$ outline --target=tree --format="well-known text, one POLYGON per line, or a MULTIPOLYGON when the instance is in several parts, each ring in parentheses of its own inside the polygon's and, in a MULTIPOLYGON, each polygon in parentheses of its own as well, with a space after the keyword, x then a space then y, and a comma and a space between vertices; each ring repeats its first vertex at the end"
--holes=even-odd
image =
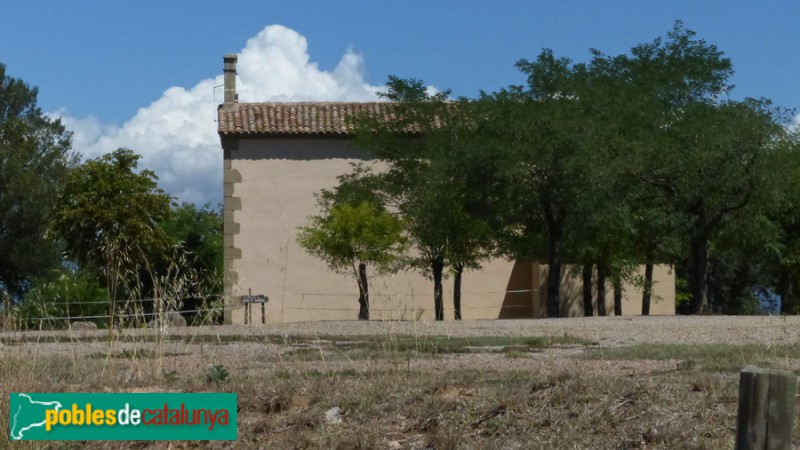
POLYGON ((773 114, 763 103, 749 101, 743 102, 728 101, 720 104, 697 103, 686 106, 682 115, 667 129, 669 145, 660 157, 651 159, 645 172, 640 175, 644 183, 658 185, 686 226, 684 233, 688 237, 689 257, 687 262, 692 297, 688 312, 695 313, 707 309, 708 265, 711 241, 737 212, 748 206, 752 199, 764 186, 769 175, 762 167, 781 129, 774 121, 773 114))
POLYGON ((759 184, 748 205, 732 213, 710 241, 707 297, 709 305, 717 311, 727 314, 749 314, 767 311, 777 312, 778 304, 774 302, 780 297, 780 313, 792 314, 792 284, 796 278, 792 273, 798 259, 798 238, 796 206, 799 192, 796 177, 798 167, 797 136, 792 133, 781 133, 775 140, 771 149, 765 154, 759 170, 764 175, 758 178, 759 184))
POLYGON ((23 326, 30 328, 59 328, 69 325, 69 320, 92 320, 104 314, 108 306, 108 295, 105 289, 100 286, 92 274, 64 266, 54 270, 41 278, 36 278, 32 281, 30 290, 26 292, 22 302, 16 309, 16 316, 23 326))
POLYGON ((185 203, 179 205, 173 205, 169 214, 158 225, 179 249, 186 253, 189 261, 196 271, 201 283, 197 288, 199 294, 204 295, 208 294, 217 295, 222 293, 223 283, 222 275, 223 257, 222 218, 218 210, 214 210, 208 205, 198 208, 195 204, 185 203))
POLYGON ((169 215, 171 198, 158 187, 156 174, 149 170, 136 171, 140 156, 128 149, 119 149, 113 152, 85 162, 70 173, 65 186, 58 199, 52 229, 53 234, 63 242, 69 255, 84 268, 92 270, 105 285, 109 292, 112 324, 116 324, 117 302, 123 293, 134 292, 141 285, 140 268, 152 267, 150 259, 153 255, 169 255, 170 243, 163 230, 157 226, 169 215))
POLYGON ((772 179, 780 182, 780 186, 785 188, 779 191, 782 195, 769 197, 778 200, 778 206, 770 211, 770 222, 778 226, 778 245, 771 247, 774 251, 769 256, 771 260, 778 263, 770 266, 774 271, 776 290, 781 299, 780 312, 784 314, 800 314, 800 306, 797 301, 797 294, 800 290, 800 213, 796 206, 800 200, 800 186, 795 180, 800 180, 800 131, 796 128, 790 136, 790 143, 782 157, 776 161, 780 163, 775 166, 776 172, 772 179))
POLYGON ((359 320, 369 320, 369 286, 367 272, 367 264, 372 265, 380 274, 394 269, 397 256, 404 250, 404 239, 402 235, 403 224, 396 216, 388 212, 371 185, 377 181, 370 171, 362 166, 356 166, 353 173, 338 177, 340 184, 334 191, 324 190, 319 194, 319 202, 323 214, 310 217, 311 224, 301 228, 297 238, 298 243, 310 253, 326 262, 329 268, 338 272, 350 272, 355 278, 359 293, 359 320))
MULTIPOLYGON (((759 184, 758 166, 769 147, 773 129, 767 109, 752 102, 720 101, 729 89, 728 81, 733 72, 730 61, 715 47, 696 37, 679 22, 665 39, 659 38, 651 43, 638 45, 632 49, 631 56, 605 57, 605 67, 621 86, 613 104, 617 119, 626 125, 623 135, 628 143, 624 146, 620 161, 628 166, 623 171, 638 182, 630 190, 638 204, 635 211, 639 218, 633 223, 638 246, 643 252, 648 273, 655 259, 674 260, 676 251, 686 251, 689 255, 684 265, 688 270, 692 300, 689 310, 693 313, 705 308, 709 247, 710 240, 733 213, 746 206, 759 184), (676 246, 676 231, 683 243, 676 246)), ((643 313, 649 310, 650 279, 644 281, 643 313)))
POLYGON ((21 80, 6 76, 6 66, 0 63, 0 299, 7 292, 18 298, 26 291, 32 278, 44 275, 60 264, 59 249, 54 242, 46 238, 45 233, 54 211, 55 200, 64 183, 69 171, 77 162, 77 154, 71 151, 71 137, 59 120, 53 120, 44 115, 36 104, 38 90, 21 80))
MULTIPOLYGON (((547 315, 558 316, 561 267, 565 260, 584 264, 586 312, 590 312, 591 265, 597 266, 599 296, 603 296, 605 272, 618 273, 632 260, 646 265, 642 313, 648 314, 654 262, 682 260, 681 250, 686 250, 694 313, 705 306, 709 244, 727 222, 764 187, 763 163, 782 131, 777 116, 767 103, 756 101, 720 101, 732 71, 730 63, 716 47, 698 39, 678 22, 668 36, 633 48, 630 55, 608 57, 595 50, 589 64, 576 64, 545 49, 535 61, 522 60, 516 65, 527 77, 527 83, 481 97, 486 106, 478 125, 488 137, 488 150, 506 165, 499 170, 509 193, 502 196, 507 202, 495 210, 501 221, 503 247, 513 258, 536 258, 546 255, 549 269, 547 284, 547 315)), ((613 275, 616 286, 620 275, 613 275)))
POLYGON ((480 261, 487 256, 489 245, 487 240, 490 235, 484 222, 470 211, 465 185, 460 183, 461 177, 445 177, 435 162, 428 167, 414 174, 415 181, 397 195, 401 198, 399 208, 406 225, 410 240, 417 252, 416 256, 410 259, 410 265, 428 275, 434 281, 434 303, 436 320, 444 320, 443 281, 448 266, 454 277, 453 292, 454 320, 462 319, 461 304, 461 285, 464 269, 480 268, 480 261))
MULTIPOLYGON (((600 171, 594 178, 605 178, 607 182, 598 201, 598 195, 588 196, 590 211, 600 211, 604 220, 588 220, 578 224, 581 229, 587 226, 601 238, 582 239, 576 244, 581 248, 594 249, 593 241, 602 243, 603 264, 609 268, 615 293, 615 314, 621 314, 621 288, 623 277, 642 287, 642 315, 648 315, 652 296, 653 268, 656 263, 674 264, 682 258, 682 221, 658 188, 641 182, 636 162, 646 161, 649 154, 663 145, 664 117, 670 115, 664 111, 665 105, 672 105, 673 101, 660 91, 662 81, 648 81, 647 76, 659 77, 665 74, 642 62, 641 67, 631 63, 629 55, 608 56, 594 49, 589 69, 593 80, 595 98, 599 97, 602 107, 593 109, 594 131, 603 135, 605 144, 591 151, 589 173, 600 171), (633 277, 634 269, 641 264, 645 265, 644 277, 633 277)), ((641 47, 652 50, 649 43, 634 48, 632 54, 642 54, 641 47)), ((655 46, 662 45, 659 37, 655 46)))
POLYGON ((579 221, 583 213, 577 207, 582 197, 591 194, 593 186, 587 184, 586 157, 599 143, 592 122, 591 108, 598 103, 593 102, 589 72, 584 64, 573 65, 567 58, 556 58, 551 50, 544 50, 535 61, 520 60, 516 65, 527 77, 527 86, 513 86, 482 98, 483 110, 478 124, 479 132, 486 137, 484 150, 499 159, 498 170, 506 193, 498 196, 504 201, 496 202, 495 216, 502 217, 500 241, 506 253, 517 259, 537 260, 545 256, 548 266, 546 308, 548 317, 560 317, 560 292, 562 268, 566 257, 569 225, 579 221))
MULTIPOLYGON (((591 67, 607 80, 614 94, 607 97, 605 123, 619 138, 614 146, 616 157, 609 159, 628 188, 627 202, 631 211, 627 225, 631 230, 639 261, 646 263, 646 276, 652 273, 653 262, 681 262, 686 269, 691 293, 690 313, 707 308, 708 268, 712 241, 730 221, 766 188, 765 162, 783 133, 778 112, 765 101, 748 100, 740 102, 722 99, 729 89, 728 81, 733 72, 730 61, 714 46, 707 43, 678 22, 667 36, 633 48, 630 55, 609 57, 596 52, 591 67)), ((644 279, 643 314, 648 313, 652 279, 644 279)))
POLYGON ((455 319, 461 319, 461 282, 464 269, 480 268, 480 262, 488 256, 491 245, 485 220, 473 210, 478 203, 472 201, 476 181, 468 176, 476 168, 468 150, 474 137, 472 125, 471 102, 464 99, 453 101, 448 100, 449 91, 430 93, 422 80, 390 77, 383 97, 392 102, 392 121, 367 115, 355 118, 356 143, 369 153, 388 163, 390 168, 382 175, 385 180, 386 194, 402 216, 407 228, 409 239, 416 250, 416 256, 408 260, 409 264, 434 281, 434 310, 436 320, 443 320, 443 279, 449 265, 454 275, 454 303, 455 319))

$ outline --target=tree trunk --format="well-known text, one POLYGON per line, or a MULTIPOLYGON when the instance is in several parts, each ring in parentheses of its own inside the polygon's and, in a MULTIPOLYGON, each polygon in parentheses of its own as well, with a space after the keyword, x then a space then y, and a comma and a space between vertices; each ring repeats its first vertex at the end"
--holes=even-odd
POLYGON ((548 270, 547 293, 546 303, 547 317, 560 317, 560 294, 561 272, 561 265, 560 244, 559 240, 551 237, 548 261, 548 270))
POLYGON ((592 293, 592 264, 584 264, 582 271, 583 304, 584 308, 584 315, 587 317, 593 316, 592 293))
POLYGON ((368 282, 366 268, 366 263, 360 263, 358 267, 358 276, 359 298, 359 304, 360 306, 358 320, 370 320, 368 290, 368 282))
POLYGON ((690 301, 689 310, 689 314, 695 314, 703 312, 707 309, 707 282, 708 260, 708 239, 704 237, 697 237, 692 239, 690 246, 692 275, 690 282, 690 290, 692 297, 690 301))
POLYGON ((602 264, 597 264, 597 297, 598 315, 603 316, 607 315, 605 299, 606 297, 606 274, 605 269, 602 264))
POLYGON ((654 266, 650 258, 648 258, 645 265, 645 274, 643 290, 642 305, 642 310, 641 314, 644 316, 648 316, 650 313, 651 298, 652 294, 653 276, 653 268, 654 266))
POLYGON ((793 294, 793 289, 792 278, 790 270, 785 267, 781 272, 778 287, 778 292, 777 292, 781 299, 780 312, 782 314, 795 314, 795 309, 793 294))
POLYGON ((623 294, 622 283, 621 279, 619 275, 615 275, 612 280, 614 295, 614 310, 616 316, 622 316, 622 298, 623 294))
POLYGON ((106 266, 106 288, 110 297, 109 326, 109 331, 120 327, 119 318, 117 314, 117 293, 119 285, 119 271, 113 269, 119 265, 117 265, 111 252, 112 245, 105 239, 105 260, 107 261, 106 266))
POLYGON ((462 320, 461 307, 461 283, 464 266, 463 264, 457 264, 455 270, 453 292, 454 316, 454 320, 462 320))
POLYGON ((444 264, 443 258, 437 256, 432 263, 432 268, 434 284, 435 320, 440 321, 444 320, 443 303, 443 288, 442 284, 444 264))

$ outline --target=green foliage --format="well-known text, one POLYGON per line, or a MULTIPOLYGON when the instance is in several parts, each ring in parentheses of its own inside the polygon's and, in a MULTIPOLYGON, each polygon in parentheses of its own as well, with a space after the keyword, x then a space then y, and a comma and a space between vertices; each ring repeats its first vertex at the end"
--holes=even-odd
POLYGON ((684 277, 677 276, 675 280, 675 290, 676 312, 681 313, 687 313, 691 299, 692 294, 688 290, 688 283, 684 277))
POLYGON ((375 174, 371 168, 363 164, 351 164, 351 171, 337 177, 338 184, 333 190, 325 189, 317 194, 319 207, 326 212, 336 205, 343 204, 357 205, 364 202, 381 211, 385 210, 387 199, 383 192, 386 190, 385 179, 379 175, 375 174))
POLYGON ((162 310, 178 309, 199 310, 195 313, 185 313, 190 321, 195 325, 215 323, 220 319, 221 313, 217 309, 222 307, 223 273, 223 255, 222 216, 218 209, 213 209, 207 205, 200 208, 192 204, 184 204, 178 205, 173 204, 170 213, 158 223, 158 228, 164 232, 169 242, 169 253, 151 258, 150 272, 141 278, 143 284, 141 295, 162 299, 153 306, 162 310))
POLYGON ((351 172, 338 177, 339 184, 332 190, 322 190, 317 197, 322 214, 309 217, 311 224, 300 228, 297 239, 299 244, 312 254, 324 260, 330 269, 342 273, 355 271, 358 263, 372 264, 381 274, 395 270, 398 257, 405 249, 405 239, 402 235, 403 225, 398 217, 387 210, 380 194, 383 181, 368 168, 362 165, 354 165, 351 172))
POLYGON ((142 277, 140 271, 161 265, 156 259, 171 255, 169 238, 157 225, 166 218, 170 211, 170 198, 157 186, 155 174, 149 170, 136 171, 140 156, 128 149, 119 149, 114 152, 85 162, 70 172, 65 186, 58 199, 55 216, 51 228, 52 234, 64 243, 69 256, 79 263, 83 269, 92 271, 107 287, 111 301, 112 315, 116 314, 116 301, 127 295, 134 297, 141 296, 142 277))
POLYGON ((592 67, 584 64, 573 64, 569 59, 556 57, 551 50, 543 50, 534 61, 520 60, 516 66, 527 78, 527 86, 513 86, 481 98, 482 119, 478 124, 479 132, 485 136, 484 149, 498 160, 497 176, 504 191, 493 204, 493 215, 499 217, 498 240, 503 252, 516 259, 545 260, 550 267, 546 303, 548 316, 560 316, 559 289, 562 265, 568 258, 590 262, 609 258, 610 247, 622 240, 616 228, 617 214, 609 214, 614 184, 613 173, 606 169, 610 146, 607 127, 602 120, 608 114, 605 110, 608 97, 613 91, 606 89, 602 78, 594 75, 592 67))
POLYGON ((197 288, 202 294, 221 294, 223 286, 222 274, 223 266, 222 218, 220 212, 207 205, 200 208, 192 204, 184 203, 180 205, 173 205, 170 214, 159 222, 158 226, 173 242, 179 249, 187 254, 188 263, 194 267, 201 284, 197 288))
POLYGON ((312 254, 324 260, 331 269, 339 271, 351 271, 359 262, 370 263, 381 272, 391 270, 398 254, 401 253, 403 241, 401 237, 402 224, 398 218, 388 212, 379 210, 367 202, 362 202, 356 205, 344 204, 334 205, 325 216, 312 216, 310 226, 302 227, 298 236, 298 242, 312 254))
POLYGON ((155 173, 148 170, 136 171, 140 157, 130 150, 119 149, 112 153, 87 161, 70 173, 63 191, 59 197, 52 229, 53 233, 65 242, 69 254, 84 267, 94 269, 110 287, 116 273, 135 268, 152 249, 165 247, 166 241, 163 230, 157 229, 157 224, 169 215, 170 199, 157 185, 155 173))
POLYGON ((318 202, 323 214, 310 217, 311 224, 300 228, 297 238, 298 243, 310 253, 324 260, 330 269, 341 273, 349 272, 354 275, 359 293, 359 320, 369 320, 369 303, 367 265, 372 265, 380 274, 396 270, 399 256, 405 251, 402 220, 387 211, 377 188, 383 181, 367 168, 357 164, 351 173, 339 176, 339 184, 333 191, 324 190, 320 193, 318 202))
POLYGON ((60 265, 59 248, 55 243, 45 237, 45 232, 52 217, 55 200, 65 181, 69 169, 77 163, 77 155, 71 151, 71 137, 59 120, 53 120, 44 115, 37 105, 37 88, 28 86, 24 81, 7 76, 5 65, 0 64, 0 298, 7 292, 18 298, 25 292, 33 278, 44 274, 60 265))
MULTIPOLYGON (((481 181, 470 176, 481 168, 475 164, 480 160, 470 153, 473 144, 471 102, 464 99, 453 102, 448 99, 449 91, 430 93, 421 80, 390 77, 383 97, 393 102, 393 117, 391 121, 369 115, 358 116, 352 121, 356 134, 356 144, 369 153, 389 164, 389 169, 381 175, 384 189, 383 194, 402 216, 408 236, 417 256, 407 259, 407 265, 419 270, 434 281, 434 300, 437 321, 442 319, 442 281, 447 265, 457 274, 455 292, 460 292, 460 274, 466 268, 479 268, 482 260, 488 257, 493 247, 487 222, 477 211, 481 203, 473 200, 481 189, 475 187, 481 181)), ((454 296, 456 316, 460 317, 460 298, 454 296)))
POLYGON ((206 374, 206 381, 213 384, 220 385, 229 382, 229 373, 227 369, 222 364, 218 364, 209 368, 206 374))
POLYGON ((167 384, 173 384, 180 380, 180 376, 179 373, 175 370, 167 371, 162 369, 162 373, 167 384))
MULTIPOLYGON (((762 248, 777 247, 774 222, 763 220, 776 202, 770 198, 787 189, 775 183, 775 175, 787 172, 774 162, 789 142, 797 142, 797 136, 786 135, 786 114, 765 100, 723 101, 733 71, 729 58, 678 23, 666 37, 634 47, 629 55, 607 56, 594 50, 590 62, 576 64, 545 49, 534 61, 522 60, 516 65, 527 77, 527 85, 509 88, 481 98, 481 115, 473 122, 483 137, 482 148, 499 160, 495 168, 501 189, 492 196, 501 250, 514 257, 538 259, 546 255, 551 275, 547 297, 548 315, 558 315, 558 268, 563 261, 595 264, 622 275, 633 265, 654 262, 680 264, 689 283, 690 301, 687 310, 694 313, 706 308, 709 290, 717 289, 717 302, 735 289, 741 299, 752 298, 751 289, 757 277, 749 276, 737 287, 740 276, 719 276, 714 280, 727 286, 718 290, 708 279, 712 269, 718 274, 733 273, 716 263, 735 254, 746 259, 746 252, 730 253, 719 237, 737 235, 727 230, 734 226, 760 237, 762 248)), ((766 264, 748 264, 748 270, 760 271, 766 264)))
MULTIPOLYGON (((608 103, 610 129, 616 129, 614 166, 620 176, 628 178, 626 196, 636 214, 631 223, 634 249, 647 260, 677 263, 686 270, 681 274, 688 280, 691 299, 686 311, 697 312, 709 307, 709 275, 718 237, 728 225, 740 219, 749 220, 748 214, 740 215, 772 189, 769 180, 776 173, 768 168, 777 143, 784 140, 783 113, 762 100, 731 101, 725 100, 733 70, 730 60, 714 46, 697 37, 679 22, 666 37, 633 48, 630 55, 611 57, 596 53, 592 66, 599 68, 615 95, 611 96, 608 103)), ((769 234, 769 229, 752 227, 752 233, 769 234)))
POLYGON ((34 329, 45 328, 60 328, 66 325, 64 321, 85 320, 97 322, 99 316, 103 316, 107 313, 108 301, 108 294, 105 288, 99 285, 92 275, 81 271, 64 268, 55 270, 46 278, 39 278, 34 280, 30 290, 24 295, 22 303, 15 308, 15 315, 21 327, 34 329))
POLYGON ((516 64, 528 83, 481 96, 478 101, 448 100, 448 92, 430 94, 421 80, 390 77, 385 98, 394 102, 392 121, 366 115, 354 121, 358 144, 390 165, 383 175, 386 199, 401 213, 418 256, 409 263, 434 279, 437 311, 442 267, 478 267, 482 259, 498 252, 517 259, 546 260, 549 266, 547 315, 558 316, 561 264, 595 265, 613 279, 632 278, 633 268, 641 264, 667 263, 681 267, 680 277, 688 282, 685 311, 698 312, 710 305, 727 312, 756 312, 754 289, 778 284, 788 309, 792 311, 791 294, 798 278, 796 199, 796 183, 781 183, 797 174, 798 134, 787 127, 789 115, 766 100, 725 100, 733 67, 721 51, 678 23, 666 36, 634 47, 630 53, 611 57, 593 49, 590 61, 578 64, 544 49, 534 60, 522 59, 516 64))

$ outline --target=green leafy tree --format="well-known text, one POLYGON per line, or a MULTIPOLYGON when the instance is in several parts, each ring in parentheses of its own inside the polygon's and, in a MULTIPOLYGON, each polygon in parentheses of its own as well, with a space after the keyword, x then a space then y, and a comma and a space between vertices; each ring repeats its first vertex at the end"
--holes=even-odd
POLYGON ((501 202, 496 202, 496 216, 502 217, 499 238, 506 253, 517 259, 537 260, 545 256, 548 266, 546 308, 548 317, 560 317, 560 291, 562 268, 568 255, 569 225, 578 221, 585 212, 580 210, 581 198, 593 192, 585 181, 586 156, 596 145, 592 126, 590 85, 586 65, 573 65, 567 58, 556 58, 551 51, 545 50, 533 61, 522 60, 516 65, 528 78, 527 86, 515 86, 481 98, 484 110, 479 128, 486 139, 486 150, 499 160, 498 168, 506 194, 500 194, 501 202))
POLYGON ((709 246, 708 303, 717 311, 727 314, 741 314, 761 312, 763 306, 774 312, 779 305, 768 303, 780 297, 781 313, 792 314, 793 273, 798 260, 797 203, 798 186, 794 181, 798 170, 797 136, 790 132, 774 141, 774 147, 766 154, 759 170, 768 175, 760 177, 759 184, 747 206, 732 213, 712 239, 709 246))
MULTIPOLYGON (((585 236, 576 243, 579 248, 597 253, 594 243, 599 243, 603 249, 599 266, 609 266, 615 290, 615 314, 621 314, 621 281, 626 279, 641 287, 643 292, 641 313, 648 316, 652 299, 653 269, 656 263, 674 264, 682 259, 683 222, 657 187, 642 182, 636 168, 639 161, 646 161, 646 155, 663 146, 665 123, 665 105, 673 105, 678 101, 661 91, 665 82, 657 77, 678 78, 696 86, 696 82, 690 79, 697 74, 688 75, 685 79, 678 75, 667 76, 644 63, 640 66, 632 64, 630 55, 608 56, 596 50, 592 50, 593 57, 588 67, 593 87, 588 97, 593 98, 592 118, 589 122, 595 134, 601 136, 603 145, 598 145, 585 155, 590 179, 600 182, 601 190, 587 196, 589 211, 600 212, 600 222, 595 217, 578 223, 579 228, 590 227, 589 240, 585 236), (634 269, 642 263, 645 268, 643 277, 634 276, 634 269), (647 79, 655 76, 655 81, 647 79)), ((660 37, 655 44, 638 45, 631 52, 635 55, 646 54, 664 43, 660 37)), ((673 33, 686 34, 678 23, 673 33)), ((705 74, 706 67, 698 71, 705 74)))
POLYGON ((96 321, 98 317, 104 316, 108 306, 108 294, 105 288, 99 285, 93 274, 71 268, 64 267, 54 270, 45 277, 34 279, 30 290, 25 294, 22 304, 18 306, 15 312, 21 326, 29 328, 60 328, 66 325, 63 321, 76 320, 83 320, 96 321))
MULTIPOLYGON (((686 267, 691 297, 688 312, 697 312, 707 307, 707 272, 711 240, 737 211, 745 208, 762 184, 763 173, 759 169, 777 129, 769 109, 764 103, 720 101, 729 89, 728 81, 733 72, 731 62, 713 45, 708 44, 678 22, 666 37, 633 48, 630 56, 604 57, 606 69, 618 80, 621 87, 611 104, 619 123, 626 125, 622 135, 628 144, 621 146, 620 162, 628 167, 622 171, 637 181, 629 190, 639 202, 634 212, 639 216, 633 223, 638 247, 642 250, 649 272, 655 259, 674 261, 677 250, 688 255, 682 265, 686 267), (675 235, 681 236, 681 243, 676 243, 675 235)), ((646 280, 642 311, 647 313, 651 280, 646 280)))
POLYGON ((479 213, 479 202, 473 201, 473 195, 478 189, 477 181, 469 176, 476 171, 476 160, 470 150, 474 139, 471 101, 463 99, 454 102, 448 99, 449 91, 431 93, 421 80, 390 77, 383 97, 392 102, 392 121, 366 115, 354 120, 358 146, 389 164, 389 169, 383 174, 386 195, 401 214, 406 225, 409 239, 416 251, 414 257, 408 259, 410 265, 432 279, 434 284, 434 309, 436 321, 444 318, 443 279, 449 266, 454 275, 453 299, 455 319, 461 319, 461 280, 465 269, 479 268, 481 261, 488 257, 492 247, 487 223, 479 213))
POLYGON ((208 205, 198 208, 195 204, 185 203, 172 207, 169 215, 159 223, 159 226, 180 250, 186 253, 188 261, 195 269, 201 283, 196 289, 196 294, 203 295, 209 294, 216 295, 221 294, 223 285, 222 274, 223 256, 222 217, 218 210, 213 209, 208 205))
MULTIPOLYGON (((527 84, 481 97, 486 108, 477 126, 484 127, 489 151, 505 164, 500 171, 509 193, 501 196, 506 202, 496 209, 501 222, 503 248, 513 257, 534 259, 546 255, 549 269, 546 300, 548 316, 558 316, 561 267, 564 261, 583 262, 589 300, 590 263, 597 266, 600 297, 605 284, 603 276, 610 268, 624 267, 625 259, 647 264, 646 277, 651 277, 653 263, 680 260, 685 248, 692 302, 689 309, 696 312, 706 305, 709 244, 727 222, 764 187, 763 162, 781 133, 774 111, 763 101, 721 101, 733 68, 721 52, 678 23, 666 37, 633 48, 630 55, 610 57, 593 50, 593 58, 588 64, 576 64, 545 49, 535 61, 522 60, 516 65, 527 77, 527 84)), ((652 280, 644 280, 643 313, 648 313, 652 280)))
POLYGON ((782 195, 779 199, 778 207, 773 209, 770 213, 771 222, 778 227, 778 236, 777 245, 771 248, 770 255, 775 276, 776 291, 781 298, 780 313, 785 314, 800 314, 800 305, 797 301, 797 294, 800 290, 800 212, 796 206, 800 201, 800 186, 795 180, 800 180, 800 130, 794 130, 789 144, 783 158, 778 159, 779 164, 772 179, 781 181, 782 195))
POLYGON ((60 264, 59 247, 45 236, 47 227, 53 215, 55 201, 71 167, 77 165, 77 155, 71 151, 71 137, 59 120, 53 120, 44 115, 37 105, 37 88, 27 85, 24 81, 7 76, 5 65, 0 64, 0 299, 7 293, 18 298, 25 292, 33 278, 43 276, 60 264))
POLYGON ((372 188, 379 181, 365 167, 357 166, 353 172, 339 177, 340 185, 334 190, 323 190, 318 198, 323 214, 310 217, 311 224, 300 228, 297 239, 298 243, 310 253, 326 262, 329 268, 338 272, 349 272, 354 276, 359 293, 359 320, 369 320, 369 284, 366 266, 371 265, 379 274, 395 270, 397 259, 404 249, 403 224, 397 217, 386 210, 380 198, 372 188))
POLYGON ((697 312, 707 307, 709 258, 713 252, 713 239, 768 187, 765 164, 781 137, 780 114, 766 102, 750 100, 739 102, 722 99, 729 89, 728 81, 733 72, 730 61, 715 46, 708 44, 678 22, 668 36, 632 48, 630 55, 611 57, 595 52, 589 68, 593 81, 599 79, 614 95, 606 95, 603 108, 596 109, 612 141, 607 161, 627 193, 619 198, 630 208, 621 223, 631 231, 637 262, 646 264, 642 313, 649 313, 653 262, 679 263, 686 271, 691 297, 687 312, 697 312))
POLYGON ((169 215, 171 198, 157 186, 157 176, 150 170, 136 171, 140 156, 128 149, 119 149, 113 152, 85 162, 70 173, 65 186, 58 199, 55 216, 52 226, 52 233, 63 242, 69 255, 84 268, 92 271, 105 285, 110 295, 111 322, 116 324, 117 302, 125 294, 138 291, 141 284, 140 269, 152 266, 151 255, 168 255, 170 242, 163 230, 157 226, 169 215))
POLYGON ((745 209, 764 186, 769 174, 763 166, 767 154, 772 151, 774 139, 782 130, 774 121, 772 113, 760 103, 730 101, 717 105, 696 103, 686 107, 683 114, 668 130, 670 144, 659 158, 654 154, 642 176, 643 182, 660 185, 663 193, 687 227, 684 231, 688 237, 689 257, 687 263, 692 297, 688 312, 695 313, 707 309, 707 284, 708 264, 712 240, 739 211, 745 209))

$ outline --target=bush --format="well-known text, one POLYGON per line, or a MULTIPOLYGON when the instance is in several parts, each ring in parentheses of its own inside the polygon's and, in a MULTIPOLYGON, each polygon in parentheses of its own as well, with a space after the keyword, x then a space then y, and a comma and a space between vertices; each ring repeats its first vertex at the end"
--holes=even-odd
POLYGON ((66 326, 68 322, 78 319, 95 322, 99 325, 105 325, 107 321, 96 316, 106 316, 108 312, 108 295, 106 289, 102 287, 92 278, 83 272, 64 268, 56 271, 51 278, 34 280, 33 286, 24 296, 21 303, 14 307, 14 315, 20 328, 61 328, 66 326))

